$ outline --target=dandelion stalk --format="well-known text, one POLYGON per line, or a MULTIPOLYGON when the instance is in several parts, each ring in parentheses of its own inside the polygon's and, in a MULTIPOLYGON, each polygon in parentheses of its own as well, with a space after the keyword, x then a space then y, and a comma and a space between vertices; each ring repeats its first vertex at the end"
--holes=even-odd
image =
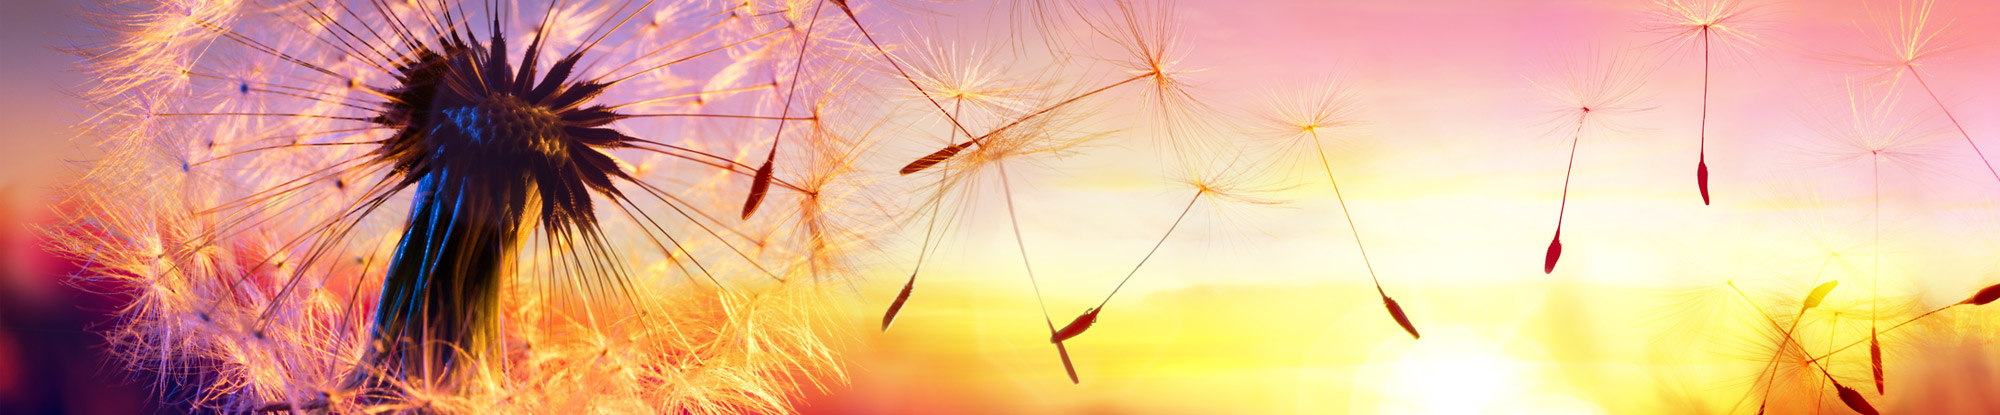
POLYGON ((1710 205, 1709 174, 1705 161, 1706 123, 1708 113, 1710 58, 1710 25, 1703 25, 1701 30, 1703 58, 1703 76, 1702 97, 1699 139, 1698 161, 1696 177, 1700 194, 1705 205, 1710 205))
MULTIPOLYGON (((908 280, 884 314, 882 322, 881 330, 886 332, 906 303, 912 294, 916 280, 932 247, 931 241, 936 233, 938 220, 942 209, 942 200, 948 188, 948 176, 940 175, 937 185, 937 191, 932 200, 940 201, 933 204, 929 213, 930 217, 926 226, 924 239, 919 248, 918 256, 910 276, 908 280)), ((954 121, 963 101, 955 102, 952 113, 954 121)), ((956 139, 958 132, 954 131, 950 133, 949 139, 956 139)))
MULTIPOLYGON (((780 118, 775 129, 772 145, 763 164, 757 170, 741 213, 742 219, 747 219, 753 215, 765 197, 773 176, 775 156, 782 138, 786 124, 784 119, 780 118)), ((781 117, 790 115, 789 109, 792 104, 812 35, 817 23, 822 4, 816 3, 813 14, 809 17, 808 26, 801 39, 799 50, 792 73, 792 84, 787 88, 780 111, 781 117)))
POLYGON ((1383 301, 1385 308, 1397 324, 1403 328, 1414 339, 1420 339, 1421 336, 1398 303, 1386 294, 1367 254, 1365 246, 1342 194, 1330 166, 1330 162, 1325 153, 1316 128, 1308 128, 1307 131, 1312 140, 1319 159, 1333 189, 1338 203, 1365 266, 1371 277, 1371 281, 1383 301))
MULTIPOLYGON (((1872 215, 1873 224, 1872 249, 1871 294, 1879 299, 1880 269, 1881 205, 1879 165, 1881 158, 1879 154, 1871 154, 1871 174, 1873 198, 1872 215)), ((1873 317, 1879 316, 1879 301, 1871 300, 1870 337, 1870 351, 1873 379, 1880 395, 1884 390, 1884 376, 1881 357, 1881 349, 1879 341, 1878 319, 1873 317)))
POLYGON ((1579 116, 1578 127, 1573 135, 1571 151, 1569 153, 1563 188, 1559 205, 1558 222, 1551 242, 1545 255, 1545 274, 1551 274, 1561 255, 1562 249, 1560 234, 1566 213, 1567 197, 1574 166, 1575 156, 1580 143, 1581 132, 1588 114, 1591 110, 1587 107, 1582 108, 1583 115, 1579 116))

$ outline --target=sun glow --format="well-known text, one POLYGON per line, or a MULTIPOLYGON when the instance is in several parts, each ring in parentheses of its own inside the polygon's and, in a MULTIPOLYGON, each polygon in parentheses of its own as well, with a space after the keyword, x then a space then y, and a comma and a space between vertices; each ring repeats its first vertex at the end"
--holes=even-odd
POLYGON ((1601 409, 1573 396, 1559 392, 1561 385, 1550 384, 1541 372, 1544 365, 1509 353, 1502 342, 1464 328, 1449 328, 1412 347, 1383 348, 1377 355, 1382 363, 1372 364, 1362 370, 1364 377, 1382 379, 1379 402, 1356 401, 1350 413, 1413 414, 1603 414, 1601 409))

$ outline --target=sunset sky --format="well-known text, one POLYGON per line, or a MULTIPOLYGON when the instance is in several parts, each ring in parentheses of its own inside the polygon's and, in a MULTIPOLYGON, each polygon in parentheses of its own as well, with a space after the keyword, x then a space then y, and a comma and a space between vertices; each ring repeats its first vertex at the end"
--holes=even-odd
MULTIPOLYGON (((1660 7, 1649 1, 1240 1, 1180 1, 1177 10, 1179 66, 1213 122, 1206 141, 1259 155, 1277 148, 1262 126, 1280 92, 1334 85, 1350 95, 1360 125, 1324 135, 1330 167, 1381 282, 1424 335, 1414 341, 1386 315, 1316 158, 1300 166, 1259 165, 1257 178, 1277 205, 1199 204, 1114 299, 1088 333, 1066 342, 1082 383, 1070 384, 1056 356, 997 189, 973 193, 890 331, 877 330, 881 314, 908 276, 925 228, 914 219, 863 259, 871 278, 839 291, 836 335, 850 380, 804 398, 805 413, 1241 413, 1474 414, 1755 413, 1772 334, 1763 312, 1788 323, 1808 290, 1826 280, 1841 281, 1823 308, 1808 314, 1797 340, 1818 353, 1868 337, 1868 312, 1883 326, 1962 299, 2000 278, 2000 185, 1917 81, 1855 63, 1877 58, 1907 1, 1743 1, 1757 45, 1716 46, 1710 70, 1707 157, 1715 203, 1704 207, 1693 183, 1703 83, 1700 48, 1660 45, 1669 35, 1646 29, 1660 7), (1575 121, 1545 90, 1588 65, 1616 61, 1639 83, 1634 113, 1605 115, 1616 127, 1582 129, 1562 231, 1563 260, 1551 275, 1541 269, 1556 218, 1575 121), (1902 128, 1894 150, 1910 152, 1872 169, 1866 150, 1836 137, 1854 121, 1852 103, 1893 98, 1875 120, 1902 128)), ((1139 125, 1138 93, 1091 104, 1114 115, 1083 127, 1108 132, 1074 154, 1009 166, 1020 235, 1037 272, 1041 297, 1057 327, 1105 298, 1174 221, 1194 190, 1179 182, 1162 134, 1139 125)), ((0 17, 8 68, 0 86, 0 175, 7 240, 33 241, 29 225, 47 219, 45 189, 70 177, 60 160, 89 157, 66 142, 65 124, 86 113, 61 91, 83 83, 53 46, 84 32, 70 3, 34 0, 11 3, 0 17)), ((1874 393, 1863 349, 1846 350, 1823 364, 1886 413, 1975 413, 1997 405, 1995 310, 1962 306, 1884 338, 1887 393, 1874 393)), ((1929 28, 1955 47, 1916 65, 1945 108, 1989 157, 2000 157, 2000 48, 2000 6, 1979 1, 1937 1, 1929 28)), ((854 0, 861 17, 883 21, 888 39, 985 51, 1001 74, 1036 73, 1052 61, 1004 34, 1034 28, 1010 22, 1008 2, 909 3, 854 0)), ((41 257, 27 242, 5 252, 6 299, 56 297, 61 265, 41 257)), ((1849 413, 1831 391, 1796 373, 1803 392, 1773 396, 1774 413, 1849 413)), ((899 128, 879 138, 887 158, 908 160, 938 147, 945 125, 899 128)), ((1122 74, 1092 57, 1117 53, 1086 47, 1061 70, 1087 85, 1122 74)), ((0 398, 20 353, 27 335, 11 331, 0 336, 0 398)), ((918 189, 917 176, 886 177, 897 186, 918 189)), ((56 300, 34 310, 76 309, 56 300)))

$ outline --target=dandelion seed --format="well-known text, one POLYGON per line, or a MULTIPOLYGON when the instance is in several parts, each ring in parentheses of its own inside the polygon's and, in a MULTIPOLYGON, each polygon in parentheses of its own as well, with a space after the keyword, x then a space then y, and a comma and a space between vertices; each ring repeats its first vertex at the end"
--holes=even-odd
MULTIPOLYGON (((1850 158, 1866 156, 1869 160, 1871 193, 1872 246, 1871 292, 1878 296, 1880 292, 1882 175, 1881 166, 1883 161, 1907 165, 1922 159, 1922 153, 1911 150, 1922 144, 1920 131, 1915 130, 1913 121, 1906 119, 1897 120, 1891 112, 1898 98, 1893 92, 1877 98, 1865 97, 1850 81, 1847 85, 1847 119, 1838 122, 1839 127, 1824 131, 1829 138, 1837 140, 1846 153, 1835 155, 1850 158)), ((1869 340, 1871 349, 1870 360, 1878 393, 1884 389, 1877 322, 1871 318, 1869 340)), ((1879 315, 1879 307, 1871 302, 1871 315, 1879 315)))
POLYGON ((1327 83, 1318 88, 1292 89, 1293 93, 1285 94, 1272 102, 1270 116, 1266 117, 1266 129, 1270 130, 1270 136, 1278 138, 1283 152, 1294 153, 1292 157, 1303 157, 1304 150, 1309 147, 1329 180, 1358 251, 1375 287, 1392 319, 1415 339, 1421 337, 1399 304, 1387 295, 1367 255, 1367 251, 1333 173, 1320 136, 1321 131, 1336 131, 1356 125, 1354 104, 1342 90, 1327 83))
POLYGON ((1925 79, 1919 67, 1931 61, 1942 59, 1966 46, 1956 41, 1952 30, 1954 21, 1938 20, 1934 14, 1935 0, 1913 0, 1905 2, 1895 9, 1895 17, 1891 18, 1871 12, 1870 17, 1875 23, 1870 26, 1881 43, 1873 45, 1877 56, 1869 58, 1848 58, 1852 62, 1875 69, 1878 73, 1874 78, 1893 88, 1906 71, 1929 96, 1996 180, 2000 182, 2000 173, 1985 156, 1966 130, 1925 79))
POLYGON ((1561 231, 1567 205, 1567 196, 1574 167, 1577 150, 1586 127, 1594 125, 1614 131, 1618 128, 1607 119, 1646 111, 1650 108, 1636 106, 1640 76, 1618 55, 1569 62, 1564 78, 1534 83, 1536 87, 1563 106, 1553 114, 1552 121, 1563 122, 1574 122, 1575 126, 1571 134, 1571 147, 1567 164, 1557 223, 1551 242, 1545 252, 1544 274, 1552 273, 1562 254, 1561 231))
MULTIPOLYGON (((932 47, 929 54, 919 54, 913 65, 918 78, 896 66, 898 71, 927 102, 937 104, 936 98, 926 91, 933 90, 953 103, 951 112, 942 113, 953 126, 945 141, 956 142, 961 132, 971 137, 959 120, 965 107, 969 105, 980 115, 991 117, 1014 107, 1014 95, 1026 91, 1025 88, 1002 85, 993 74, 985 72, 979 64, 983 60, 932 47)), ((908 300, 927 257, 935 248, 931 242, 941 230, 938 224, 945 194, 951 189, 949 175, 940 175, 935 195, 926 201, 930 206, 924 241, 920 243, 917 261, 906 284, 885 313, 883 319, 883 331, 887 330, 908 300)), ((941 156, 917 169, 905 169, 903 175, 948 160, 951 156, 941 156)), ((894 64, 894 59, 878 47, 877 51, 894 64)), ((965 147, 955 147, 953 152, 963 151, 965 147)))
POLYGON ((1652 13, 1656 20, 1649 25, 1648 30, 1664 34, 1668 37, 1655 44, 1679 48, 1690 46, 1698 37, 1702 60, 1702 100, 1698 142, 1699 146, 1696 176, 1699 193, 1705 205, 1710 204, 1709 171, 1706 162, 1706 145, 1712 41, 1719 41, 1728 49, 1745 50, 1762 45, 1760 39, 1745 27, 1755 25, 1749 21, 1752 10, 1736 0, 1666 0, 1654 2, 1656 8, 1652 13))
POLYGON ((1051 342, 1061 342, 1080 335, 1096 322, 1098 316, 1109 302, 1138 272, 1158 251, 1166 241, 1193 210, 1197 204, 1206 198, 1212 202, 1221 201, 1263 205, 1275 204, 1276 202, 1257 196, 1269 190, 1247 182, 1247 170, 1233 163, 1222 167, 1189 173, 1187 184, 1194 188, 1194 194, 1173 222, 1149 251, 1097 306, 1089 309, 1052 335, 1051 342))
POLYGON ((907 164, 898 171, 905 175, 918 172, 956 156, 967 147, 982 145, 989 138, 1068 107, 1086 99, 1139 81, 1148 81, 1147 106, 1155 109, 1155 119, 1168 127, 1169 144, 1184 166, 1198 159, 1195 150, 1182 142, 1182 136, 1189 130, 1202 130, 1198 118, 1186 112, 1204 107, 1188 92, 1181 76, 1187 72, 1177 68, 1178 58, 1173 37, 1179 33, 1171 27, 1176 22, 1173 7, 1159 4, 1154 8, 1142 8, 1126 1, 1116 1, 1117 15, 1105 19, 1105 23, 1090 22, 1093 29, 1127 52, 1130 58, 1121 63, 1135 73, 1130 77, 1080 93, 1015 118, 1008 123, 961 143, 956 142, 907 164))

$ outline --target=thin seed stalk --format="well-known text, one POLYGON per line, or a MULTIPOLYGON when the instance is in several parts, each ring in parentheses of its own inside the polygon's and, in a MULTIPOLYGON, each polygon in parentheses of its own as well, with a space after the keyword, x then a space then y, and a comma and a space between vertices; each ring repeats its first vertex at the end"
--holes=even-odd
POLYGON ((1697 172, 1696 173, 1699 191, 1705 206, 1711 203, 1708 179, 1709 175, 1705 160, 1706 120, 1708 112, 1710 72, 1710 38, 1708 26, 1703 26, 1702 32, 1703 48, 1703 75, 1702 98, 1699 139, 1697 172))
POLYGON ((1908 69, 1911 73, 1948 119, 1961 134, 1996 180, 2000 182, 2000 170, 1997 170, 1985 156, 1960 123, 1944 104, 1923 78, 1913 65, 1907 63, 1903 66, 1908 69))
POLYGON ((1104 299, 1099 306, 1093 307, 1053 334, 1051 338, 1051 342, 1058 343, 1081 334, 1093 325, 1105 306, 1139 270, 1159 249, 1188 214, 1203 195, 1208 192, 1205 188, 1197 191, 1173 223, 1151 249, 1104 299))
POLYGON ((1572 146, 1568 159, 1563 188, 1559 205, 1558 222, 1551 242, 1545 255, 1545 274, 1550 274, 1559 260, 1562 252, 1562 246, 1560 240, 1560 233, 1566 213, 1567 196, 1573 172, 1575 156, 1580 143, 1581 137, 1580 133, 1585 124, 1589 109, 1585 108, 1583 114, 1579 115, 1578 127, 1573 135, 1572 146))
POLYGON ((1389 296, 1383 288, 1368 256, 1364 244, 1338 185, 1337 180, 1331 170, 1330 163, 1315 129, 1309 129, 1308 132, 1314 143, 1314 147, 1336 196, 1337 201, 1366 268, 1370 275, 1373 284, 1384 303, 1385 309, 1396 323, 1415 339, 1420 339, 1420 334, 1399 304, 1389 296))

